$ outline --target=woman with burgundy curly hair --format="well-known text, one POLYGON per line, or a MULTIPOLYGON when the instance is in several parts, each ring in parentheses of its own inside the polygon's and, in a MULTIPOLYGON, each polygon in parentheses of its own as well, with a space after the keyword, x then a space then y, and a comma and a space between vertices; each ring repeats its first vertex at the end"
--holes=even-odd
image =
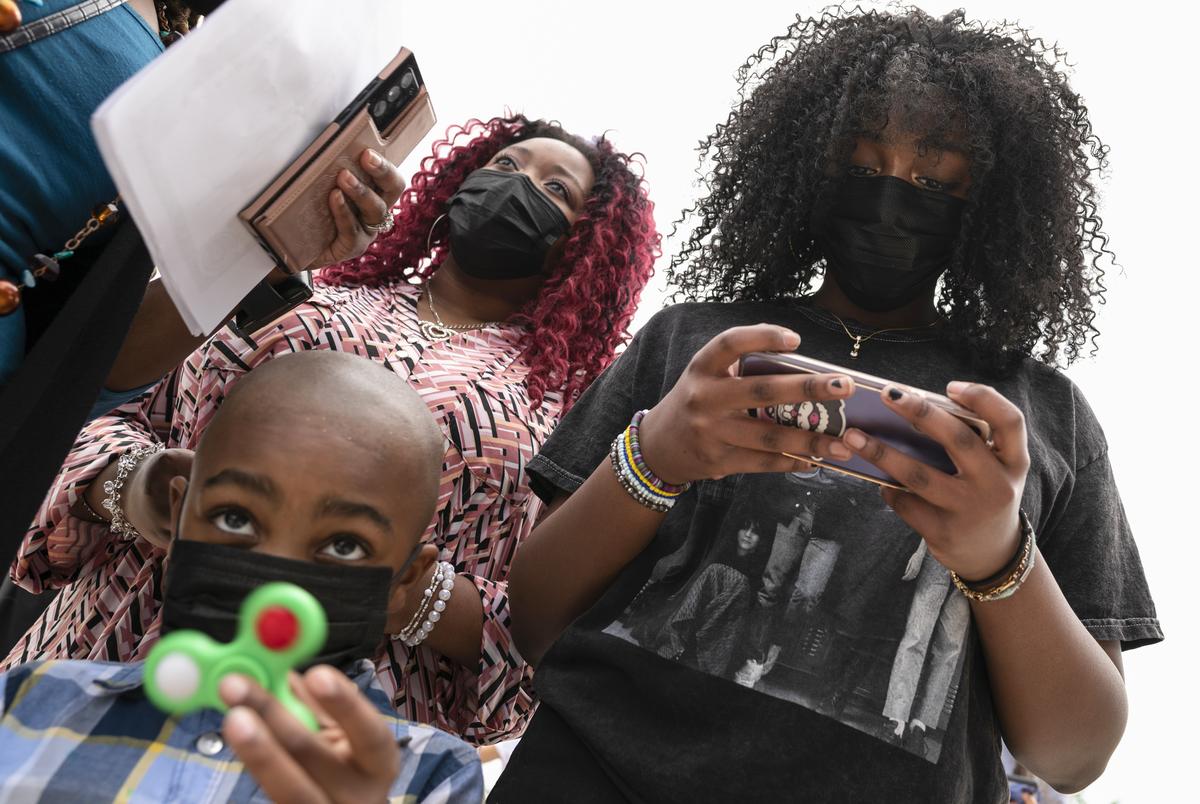
MULTIPOLYGON (((168 537, 167 488, 172 477, 189 473, 193 449, 230 387, 255 366, 281 354, 314 349, 345 351, 375 360, 406 378, 424 399, 447 439, 438 510, 425 536, 439 548, 439 559, 407 612, 392 612, 408 626, 392 636, 378 657, 380 674, 402 715, 484 743, 520 733, 532 710, 531 670, 514 648, 509 631, 507 576, 511 557, 542 509, 528 482, 526 466, 573 400, 614 357, 660 249, 650 201, 630 158, 602 139, 590 143, 550 123, 517 115, 453 128, 422 163, 395 212, 395 228, 357 259, 324 271, 312 299, 260 331, 246 335, 224 328, 144 397, 94 421, 82 432, 23 543, 13 577, 33 592, 61 586, 59 595, 2 665, 37 659, 76 658, 127 661, 143 658, 160 633, 161 581, 168 537)), ((210 514, 235 545, 255 543, 258 526, 251 517, 218 508, 210 514)), ((321 547, 335 561, 366 557, 370 547, 346 536, 321 547)), ((239 510, 269 504, 269 489, 237 489, 239 510)))

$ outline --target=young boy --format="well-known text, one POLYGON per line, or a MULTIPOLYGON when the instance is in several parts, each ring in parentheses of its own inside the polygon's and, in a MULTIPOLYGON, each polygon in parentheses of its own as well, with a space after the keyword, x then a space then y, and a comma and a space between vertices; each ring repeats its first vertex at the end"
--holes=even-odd
POLYGON ((220 686, 229 714, 209 710, 170 718, 155 708, 143 694, 141 666, 82 661, 34 662, 0 675, 0 800, 361 801, 398 797, 406 801, 481 801, 483 783, 476 754, 464 743, 433 729, 396 720, 384 695, 374 686, 371 659, 393 617, 434 557, 434 547, 418 543, 434 509, 444 440, 417 396, 402 380, 370 361, 331 352, 311 352, 281 358, 253 371, 229 396, 198 447, 189 480, 177 476, 170 487, 176 534, 164 586, 164 630, 195 627, 224 642, 233 635, 241 602, 255 587, 270 581, 291 581, 313 592, 327 612, 330 636, 316 660, 324 663, 293 679, 293 688, 318 716, 320 732, 309 732, 253 681, 228 675, 220 686))

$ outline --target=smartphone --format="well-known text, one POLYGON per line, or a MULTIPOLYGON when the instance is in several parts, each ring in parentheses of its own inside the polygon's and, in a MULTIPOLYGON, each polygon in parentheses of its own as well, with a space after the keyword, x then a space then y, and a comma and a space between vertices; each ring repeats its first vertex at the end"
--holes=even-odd
POLYGON ((328 200, 341 169, 348 169, 366 184, 372 183, 359 163, 362 152, 370 147, 394 164, 402 162, 435 124, 436 116, 414 55, 406 48, 399 53, 295 160, 280 173, 272 183, 239 214, 261 246, 284 271, 294 274, 309 268, 334 239, 336 230, 328 200))
MULTIPOLYGON (((956 467, 940 444, 915 430, 908 421, 890 409, 881 398, 882 390, 892 381, 793 353, 756 352, 743 355, 739 363, 739 375, 744 376, 835 373, 850 376, 856 387, 851 396, 843 399, 768 406, 752 414, 803 429, 839 437, 850 427, 864 431, 900 452, 948 474, 956 473, 956 467)), ((901 483, 875 465, 857 456, 845 461, 807 456, 790 456, 813 463, 884 486, 904 490, 901 483)), ((932 404, 952 414, 977 433, 982 440, 990 442, 991 429, 988 423, 943 395, 914 389, 932 404)))

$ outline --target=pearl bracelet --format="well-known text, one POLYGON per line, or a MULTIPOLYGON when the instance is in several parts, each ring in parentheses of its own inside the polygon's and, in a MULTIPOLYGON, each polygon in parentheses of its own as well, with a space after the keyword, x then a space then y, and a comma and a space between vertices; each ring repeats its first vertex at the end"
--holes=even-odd
POLYGON ((140 535, 134 526, 127 520, 120 504, 121 498, 121 491, 128 476, 144 459, 163 450, 165 446, 159 442, 148 446, 138 446, 122 454, 117 461, 118 471, 115 479, 105 482, 103 488, 107 495, 102 504, 111 515, 110 531, 126 539, 135 539, 140 535))
POLYGON ((423 591, 423 600, 411 620, 399 634, 401 641, 408 647, 415 647, 425 640, 441 618, 451 596, 456 577, 454 565, 443 561, 437 564, 429 586, 423 591))

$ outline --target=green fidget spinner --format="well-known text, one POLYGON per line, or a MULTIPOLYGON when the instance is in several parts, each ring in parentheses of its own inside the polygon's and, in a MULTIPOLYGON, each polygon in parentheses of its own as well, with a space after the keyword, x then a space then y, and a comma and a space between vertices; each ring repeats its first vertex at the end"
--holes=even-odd
POLYGON ((256 681, 311 730, 316 731, 319 725, 311 710, 297 699, 288 685, 288 672, 314 656, 325 643, 328 628, 325 613, 317 599, 300 587, 290 583, 274 582, 260 587, 247 597, 241 608, 238 634, 231 643, 219 643, 200 631, 188 630, 173 632, 162 638, 149 653, 144 669, 144 686, 148 697, 157 707, 171 715, 183 715, 202 708, 227 709, 217 692, 221 678, 232 673, 243 675, 256 681))

